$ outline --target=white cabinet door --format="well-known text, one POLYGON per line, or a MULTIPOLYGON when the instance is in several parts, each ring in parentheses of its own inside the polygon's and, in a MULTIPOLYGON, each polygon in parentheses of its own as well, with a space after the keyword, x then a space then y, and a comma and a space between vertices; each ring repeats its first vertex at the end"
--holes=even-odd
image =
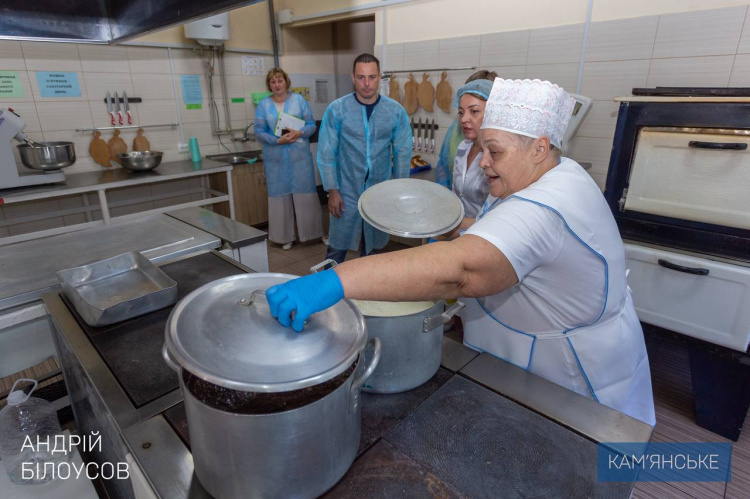
POLYGON ((639 245, 625 243, 627 266, 630 270, 628 283, 633 292, 633 299, 640 320, 648 323, 743 352, 747 350, 750 339, 750 268, 639 245), (707 269, 708 275, 697 275, 660 266, 659 259, 666 265, 672 264, 693 269, 707 269))

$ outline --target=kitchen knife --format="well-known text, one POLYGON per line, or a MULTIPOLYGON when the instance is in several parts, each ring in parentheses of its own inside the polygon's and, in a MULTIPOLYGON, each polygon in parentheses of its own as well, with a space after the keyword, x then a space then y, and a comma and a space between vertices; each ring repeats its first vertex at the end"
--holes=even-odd
POLYGON ((130 111, 128 98, 126 92, 124 92, 123 95, 124 111, 126 112, 127 116, 127 121, 128 125, 132 125, 132 117, 130 111))
POLYGON ((121 110, 120 105, 119 97, 117 92, 115 92, 114 97, 114 103, 115 111, 116 111, 119 118, 119 125, 123 125, 123 118, 121 110))
POLYGON ((435 122, 433 118, 431 125, 430 136, 430 153, 434 154, 435 152, 435 137, 434 139, 435 131, 435 122))
POLYGON ((417 129, 417 151, 422 151, 422 119, 420 118, 418 122, 417 129))
POLYGON ((412 116, 411 120, 412 138, 412 150, 414 151, 416 148, 416 137, 415 139, 416 130, 414 121, 412 116))
POLYGON ((113 109, 112 99, 110 93, 108 92, 107 91, 106 96, 107 110, 111 117, 111 125, 114 126, 116 125, 116 121, 115 116, 113 109))

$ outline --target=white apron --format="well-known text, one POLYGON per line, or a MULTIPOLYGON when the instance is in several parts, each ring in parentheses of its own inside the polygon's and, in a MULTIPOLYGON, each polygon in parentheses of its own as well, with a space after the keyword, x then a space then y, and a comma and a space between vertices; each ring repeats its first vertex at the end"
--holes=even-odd
MULTIPOLYGON (((502 293, 487 298, 466 300, 466 307, 461 315, 464 323, 464 341, 467 346, 490 354, 552 381, 653 426, 655 421, 649 365, 642 332, 625 279, 624 249, 615 223, 601 193, 591 193, 581 176, 587 173, 568 167, 555 174, 554 183, 546 182, 543 188, 532 186, 512 196, 551 210, 564 221, 570 235, 564 244, 581 244, 594 256, 591 261, 604 272, 604 288, 591 289, 591 295, 580 298, 602 304, 601 315, 590 323, 568 330, 531 334, 510 325, 524 323, 519 314, 527 314, 541 305, 534 303, 533 294, 520 301, 513 302, 512 294, 522 283, 502 293)), ((485 205, 479 219, 495 206, 485 205)))

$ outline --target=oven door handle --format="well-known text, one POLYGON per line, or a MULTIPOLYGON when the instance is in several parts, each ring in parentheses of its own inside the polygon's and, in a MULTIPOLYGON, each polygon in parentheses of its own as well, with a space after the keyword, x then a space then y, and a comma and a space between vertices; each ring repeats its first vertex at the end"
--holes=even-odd
POLYGON ((663 267, 673 270, 691 274, 704 276, 709 274, 709 269, 705 268, 695 267, 689 267, 676 264, 664 259, 658 259, 658 264, 663 267))
POLYGON ((746 143, 729 143, 713 142, 693 141, 689 141, 688 146, 692 148, 708 149, 715 150, 746 150, 748 146, 746 143))

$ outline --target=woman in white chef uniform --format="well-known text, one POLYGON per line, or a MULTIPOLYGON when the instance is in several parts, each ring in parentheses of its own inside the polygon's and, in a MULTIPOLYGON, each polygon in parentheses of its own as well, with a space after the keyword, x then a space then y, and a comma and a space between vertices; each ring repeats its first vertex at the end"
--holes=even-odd
POLYGON ((465 219, 460 228, 461 236, 449 241, 353 260, 332 269, 269 288, 267 295, 272 313, 283 324, 300 331, 309 315, 332 305, 343 297, 368 300, 410 301, 468 296, 463 314, 465 344, 477 350, 484 351, 651 425, 655 424, 649 366, 643 335, 627 286, 624 249, 616 224, 598 186, 575 161, 559 156, 560 144, 575 101, 557 85, 537 80, 504 80, 497 78, 487 103, 480 137, 483 149, 482 166, 491 192, 476 220, 465 219))

